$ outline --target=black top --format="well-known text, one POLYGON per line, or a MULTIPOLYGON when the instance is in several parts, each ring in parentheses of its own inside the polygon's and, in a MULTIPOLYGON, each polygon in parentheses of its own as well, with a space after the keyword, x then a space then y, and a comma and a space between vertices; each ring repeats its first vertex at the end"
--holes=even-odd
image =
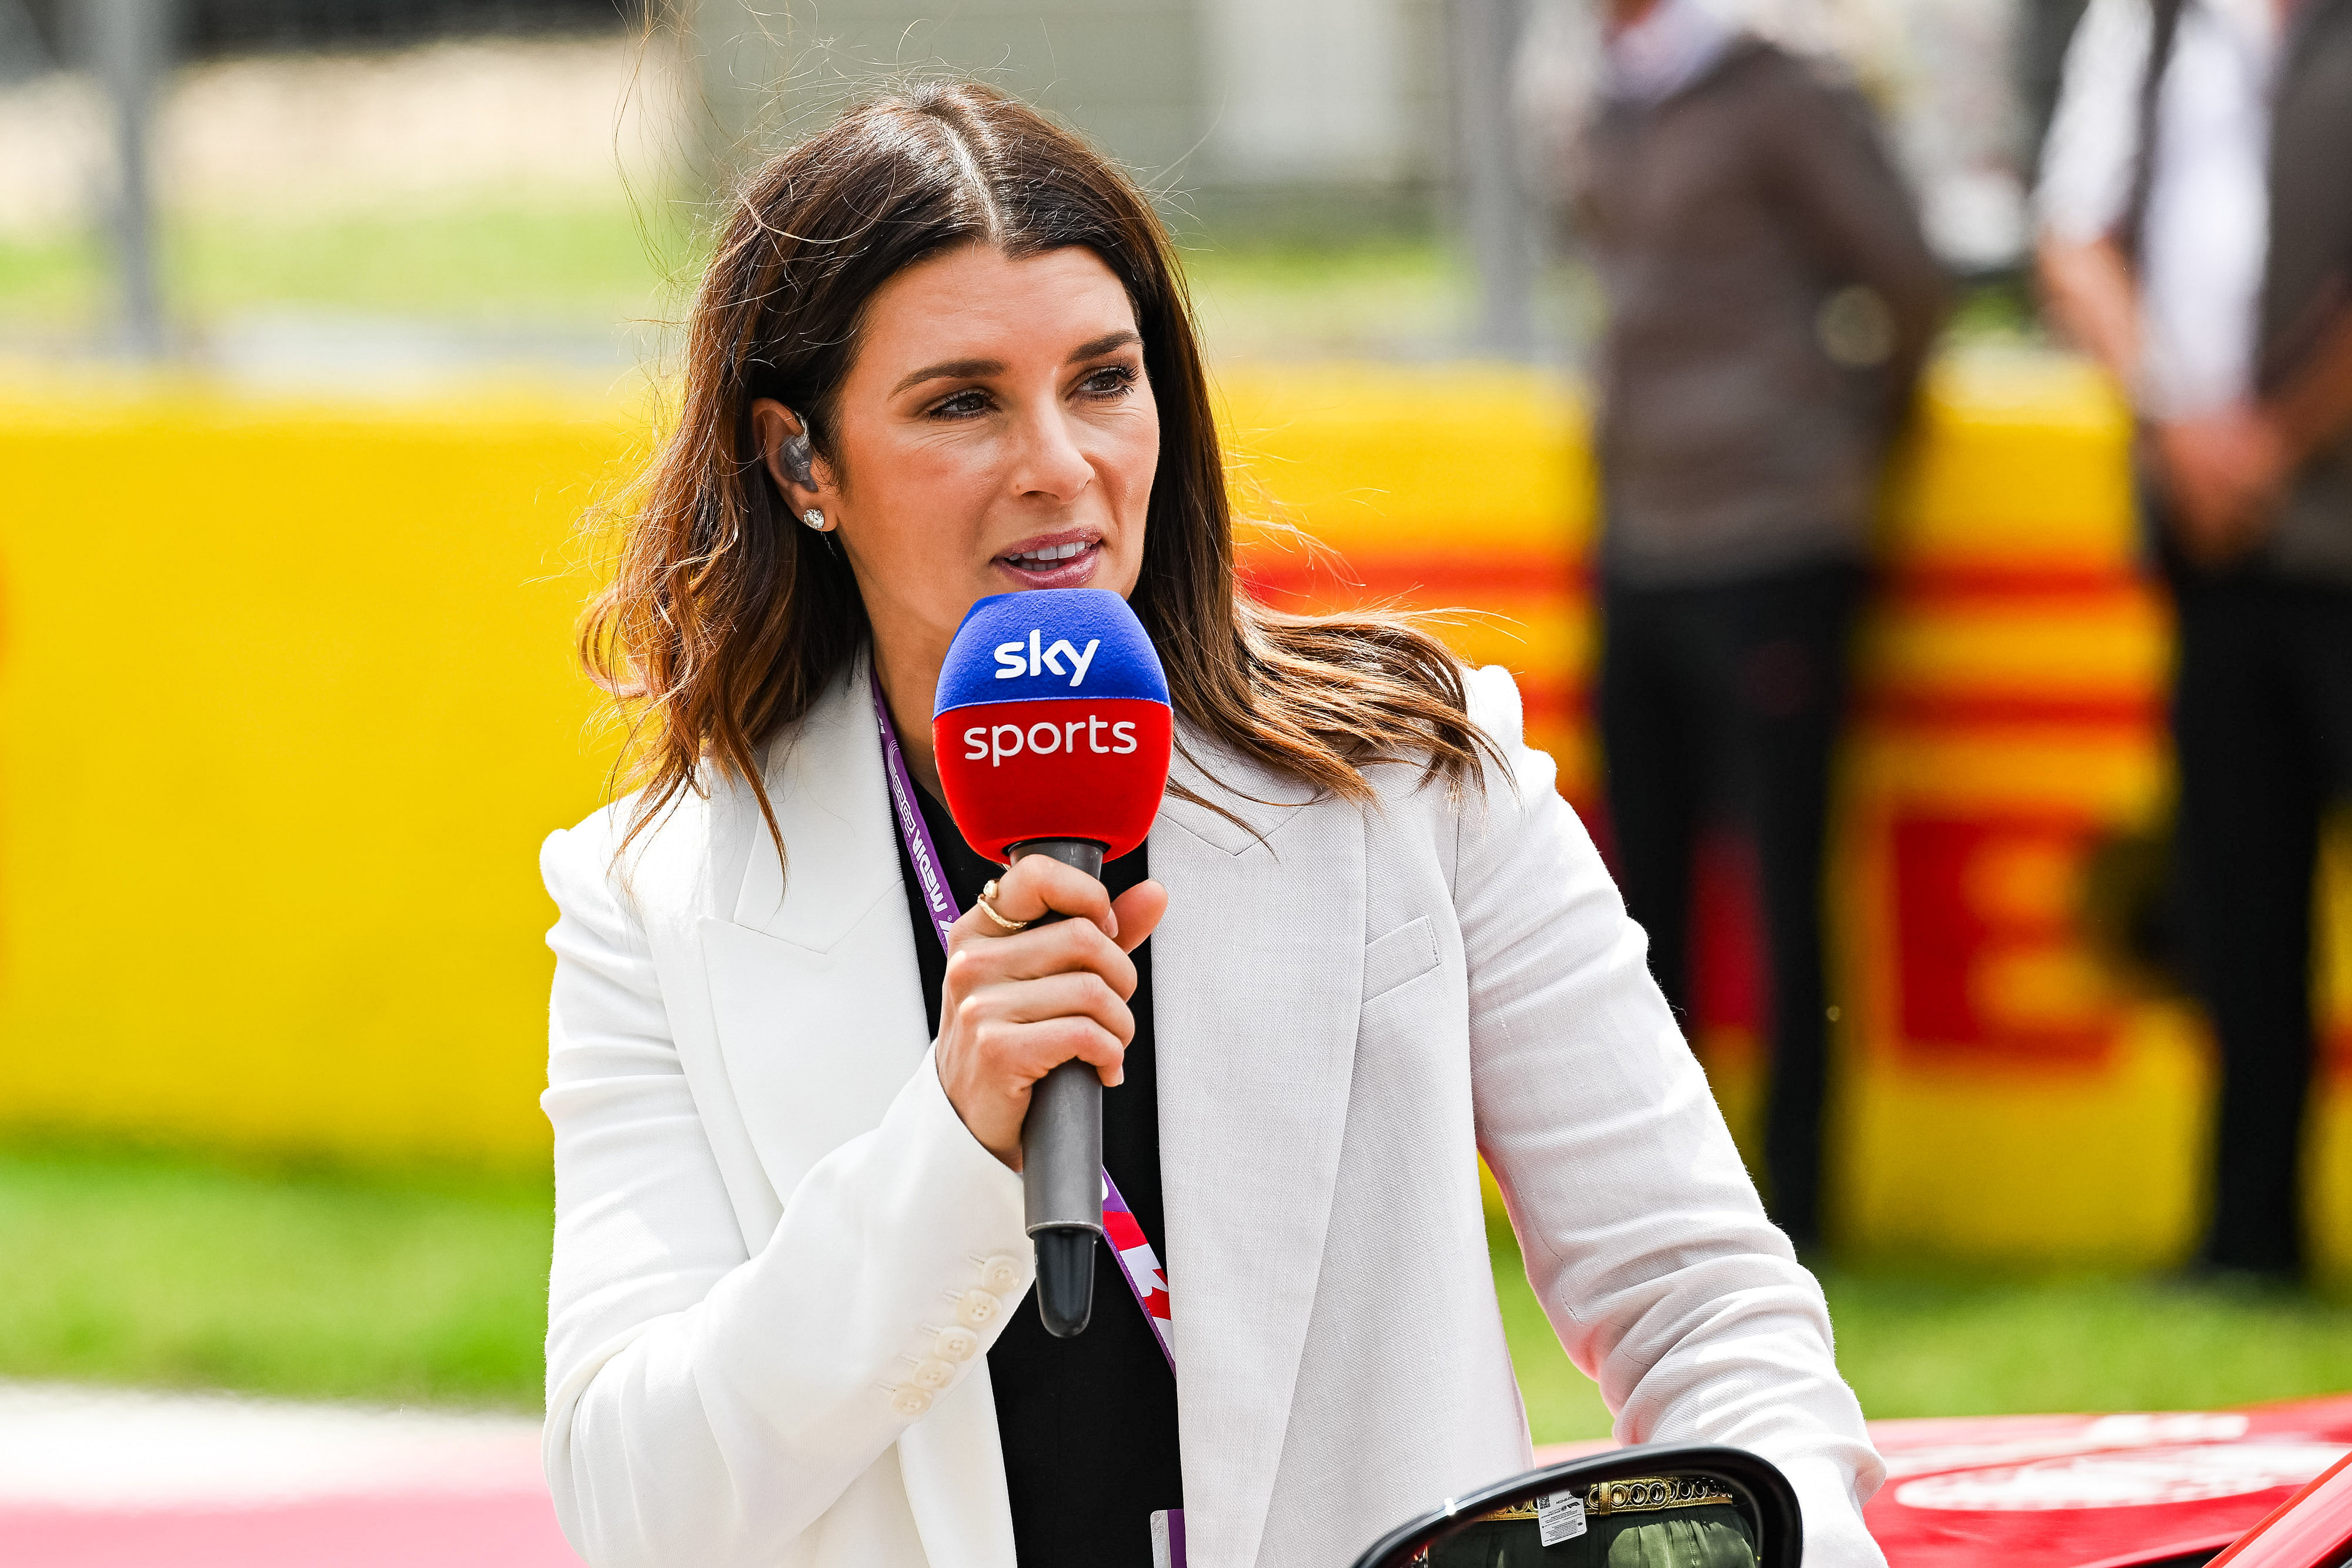
MULTIPOLYGON (((1108 1247, 1098 1245, 1091 1325, 1074 1339, 1057 1340, 1045 1333, 1032 1294, 1018 1306, 988 1357, 1003 1453, 1018 1563, 1028 1568, 1151 1568, 1150 1513, 1182 1507, 1175 1383, 1155 1337, 1108 1247)), ((1125 1082, 1103 1093, 1104 1163, 1163 1261, 1166 1240, 1160 1173, 1150 943, 1134 954, 1139 982, 1130 1003, 1138 1030, 1125 1057, 1125 1082)), ((1003 870, 970 849, 944 808, 919 785, 915 794, 958 907, 969 910, 986 882, 1003 870)), ((930 1030, 939 1030, 945 960, 900 836, 898 853, 930 1030)), ((1104 880, 1114 897, 1149 877, 1146 847, 1104 867, 1104 880)))

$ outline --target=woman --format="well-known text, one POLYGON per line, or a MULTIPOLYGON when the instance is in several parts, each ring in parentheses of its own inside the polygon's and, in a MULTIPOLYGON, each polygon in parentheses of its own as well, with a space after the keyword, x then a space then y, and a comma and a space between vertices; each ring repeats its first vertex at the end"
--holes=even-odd
POLYGON ((1600 1379, 1627 1440, 1727 1440, 1770 1455, 1799 1486, 1820 1563, 1875 1563, 1856 1504, 1881 1473, 1830 1355, 1822 1295, 1762 1213, 1597 856, 1519 731, 1516 692, 1499 670, 1465 675, 1436 643, 1390 621, 1278 617, 1239 593, 1206 382, 1164 234, 1129 182, 1034 113, 982 88, 940 86, 861 107, 767 168, 739 198, 696 304, 683 404, 584 641, 590 662, 639 717, 645 788, 546 846, 542 869, 559 908, 548 1097, 559 1169, 546 1455, 560 1514, 583 1555, 600 1564, 1144 1564, 1185 1547, 1193 1566, 1342 1563, 1399 1518, 1526 1466, 1528 1442, 1490 1280, 1474 1153, 1502 1180, 1537 1287, 1574 1360, 1600 1379), (1180 760, 1150 842, 1097 883, 1044 860, 976 866, 939 809, 928 716, 943 652, 965 608, 986 593, 1086 585, 1125 592, 1161 653, 1179 719, 1180 760), (1075 1055, 1106 1082, 1106 1166, 1158 1257, 1097 1288, 1094 1327, 1063 1342, 1037 1329, 1015 1161, 1029 1084, 1075 1055), (927 832, 959 896, 943 947, 906 867, 927 832), (900 820, 885 777, 893 752, 915 788, 900 820), (1167 1349, 1139 1303, 1173 1301, 1167 1349))

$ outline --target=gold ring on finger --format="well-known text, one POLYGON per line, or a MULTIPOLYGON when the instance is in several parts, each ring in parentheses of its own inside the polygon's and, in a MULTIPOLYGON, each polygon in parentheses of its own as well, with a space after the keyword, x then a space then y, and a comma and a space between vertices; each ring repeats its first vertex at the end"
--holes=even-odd
POLYGON ((993 905, 992 901, 998 890, 997 881, 990 880, 982 891, 976 902, 979 909, 1008 935, 1017 933, 1026 928, 1032 923, 1028 921, 1013 921, 1003 915, 993 905))

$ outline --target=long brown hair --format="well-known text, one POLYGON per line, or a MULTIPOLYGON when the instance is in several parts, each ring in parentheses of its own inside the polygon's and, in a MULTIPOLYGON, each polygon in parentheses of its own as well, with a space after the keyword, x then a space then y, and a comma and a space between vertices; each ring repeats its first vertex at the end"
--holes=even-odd
POLYGON ((930 82, 863 103, 753 174, 733 202, 692 309, 682 406, 629 515, 614 576, 588 611, 579 639, 583 661, 631 722, 637 800, 631 839, 713 768, 748 782, 782 849, 755 758, 760 745, 806 712, 869 633, 851 570, 821 535, 794 525, 753 439, 751 402, 773 397, 802 414, 817 455, 832 452, 837 395, 856 352, 861 311, 881 285, 908 267, 967 245, 987 244, 1015 258, 1073 246, 1091 250, 1122 281, 1132 303, 1160 420, 1160 450, 1133 606, 1159 651, 1177 713, 1198 730, 1318 792, 1360 800, 1372 793, 1361 768, 1376 760, 1412 761, 1453 789, 1475 776, 1485 740, 1468 721, 1460 665, 1443 644, 1396 615, 1295 616, 1258 604, 1236 584, 1227 486, 1190 307, 1165 231, 1132 182, 1076 138, 1004 94, 972 83, 930 82))

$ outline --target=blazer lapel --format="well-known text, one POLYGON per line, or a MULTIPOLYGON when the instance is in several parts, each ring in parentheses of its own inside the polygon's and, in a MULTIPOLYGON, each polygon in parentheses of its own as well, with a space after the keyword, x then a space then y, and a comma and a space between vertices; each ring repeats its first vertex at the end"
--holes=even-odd
POLYGON ((752 805, 757 837, 746 860, 733 915, 734 923, 814 951, 827 951, 855 923, 869 896, 884 886, 899 889, 878 734, 871 708, 868 666, 861 656, 811 709, 793 733, 779 738, 766 762, 764 779, 786 847, 787 861, 780 862, 752 805))
POLYGON ((865 663, 861 659, 776 748, 764 775, 787 853, 781 864, 753 804, 742 805, 755 825, 730 919, 705 920, 701 934, 715 1031, 751 1141, 778 1197, 786 1201, 811 1166, 842 1144, 877 1124, 929 1046, 911 927, 905 911, 865 663))
POLYGON ((1152 940, 1162 1166, 1189 1536, 1195 1561, 1245 1565, 1255 1559, 1282 1452, 1293 1388, 1314 1299, 1344 1131, 1360 1005, 1364 930, 1364 841, 1360 810, 1344 801, 1304 801, 1302 788, 1183 731, 1182 745, 1211 771, 1179 758, 1172 779, 1234 812, 1243 824, 1171 795, 1150 837, 1151 872, 1170 889, 1170 911, 1152 940))

